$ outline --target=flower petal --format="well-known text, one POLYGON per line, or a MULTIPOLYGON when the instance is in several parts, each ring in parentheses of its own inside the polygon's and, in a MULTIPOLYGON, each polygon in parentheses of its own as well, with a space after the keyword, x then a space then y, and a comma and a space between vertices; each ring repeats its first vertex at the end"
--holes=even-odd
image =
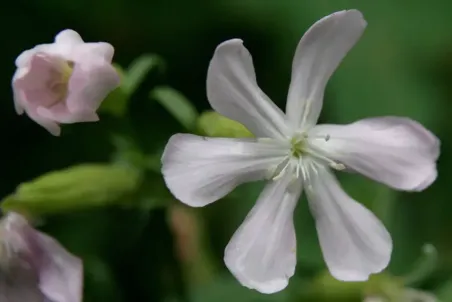
POLYGON ((292 174, 286 174, 282 179, 270 182, 261 194, 257 202, 240 227, 235 233, 225 250, 225 264, 243 286, 268 294, 280 291, 288 285, 288 280, 294 274, 296 263, 296 239, 293 221, 293 212, 301 193, 301 182, 293 182, 292 174))
POLYGON ((24 113, 26 105, 25 96, 20 86, 21 78, 23 78, 29 72, 28 68, 18 68, 14 74, 13 76, 12 83, 13 94, 14 104, 16 112, 18 115, 22 115, 24 113))
POLYGON ((37 232, 38 234, 41 247, 46 256, 41 265, 39 279, 39 287, 42 293, 50 300, 56 302, 82 302, 82 293, 83 271, 82 261, 68 252, 54 239, 42 233, 37 232))
POLYGON ((171 137, 162 156, 162 172, 167 186, 174 196, 181 201, 191 206, 197 207, 204 206, 223 197, 241 183, 265 178, 269 168, 278 164, 282 161, 287 151, 274 143, 258 142, 254 140, 246 139, 211 138, 202 137, 189 134, 176 134, 171 137))
POLYGON ((16 90, 22 90, 24 96, 25 106, 28 102, 28 106, 23 107, 31 107, 35 108, 40 105, 45 106, 50 106, 59 101, 60 94, 55 92, 55 89, 52 89, 52 85, 59 84, 60 65, 65 64, 57 57, 47 55, 43 53, 37 53, 31 57, 27 68, 22 68, 17 71, 14 78, 13 87, 16 90))
POLYGON ((100 56, 105 60, 111 63, 114 53, 114 49, 112 45, 108 43, 104 42, 98 42, 84 43, 84 42, 79 34, 73 30, 67 29, 59 33, 55 38, 55 43, 62 47, 67 47, 70 49, 65 53, 71 53, 72 60, 77 61, 81 60, 87 55, 91 55, 94 53, 100 56))
POLYGON ((72 30, 68 29, 62 31, 55 36, 54 43, 42 44, 38 45, 31 49, 27 50, 23 52, 16 58, 15 63, 16 67, 24 67, 28 62, 36 53, 40 52, 48 55, 59 56, 67 60, 74 60, 72 53, 78 49, 79 47, 84 45, 83 41, 79 34, 72 30))
POLYGON ((333 174, 324 167, 316 167, 315 171, 309 170, 309 185, 305 188, 311 211, 315 219, 319 240, 326 263, 332 276, 339 280, 346 281, 366 281, 370 274, 378 273, 387 267, 390 260, 392 249, 392 239, 384 226, 373 213, 351 198, 342 190, 333 174))
POLYGON ((12 84, 15 108, 18 114, 22 114, 26 111, 29 117, 37 123, 49 131, 52 135, 58 136, 61 134, 61 130, 59 126, 56 122, 51 119, 42 116, 38 114, 36 104, 28 105, 32 104, 28 102, 27 97, 24 91, 23 82, 24 77, 29 73, 29 68, 19 68, 16 72, 13 78, 12 84))
POLYGON ((104 60, 111 64, 114 53, 114 49, 111 44, 104 42, 98 42, 84 43, 82 39, 78 33, 72 30, 64 30, 55 36, 55 43, 42 44, 38 45, 31 49, 22 52, 15 60, 16 67, 22 67, 26 66, 31 57, 37 53, 42 53, 54 56, 58 56, 65 60, 76 62, 82 61, 88 57, 97 57, 98 60, 104 60))
POLYGON ((53 121, 60 123, 64 123, 69 124, 81 122, 94 122, 99 121, 99 117, 94 110, 88 110, 76 112, 70 112, 67 107, 65 103, 58 103, 53 105, 50 109, 42 106, 37 107, 36 112, 40 117, 53 121))
POLYGON ((30 118, 43 127, 53 135, 56 136, 60 136, 61 134, 61 128, 58 123, 46 117, 41 115, 36 110, 30 109, 27 113, 30 118))
POLYGON ((348 125, 318 125, 310 131, 309 135, 315 137, 309 141, 313 147, 324 155, 342 163, 347 167, 375 180, 397 189, 417 191, 423 190, 435 180, 437 175, 436 162, 439 155, 440 142, 434 135, 418 123, 408 118, 392 117, 382 117, 364 119, 348 125), (322 137, 328 136, 329 140, 322 139, 322 137))
POLYGON ((233 39, 222 43, 217 47, 209 66, 207 77, 207 95, 210 103, 214 110, 223 115, 239 122, 246 126, 253 134, 259 137, 270 137, 275 138, 284 136, 286 129, 283 112, 261 91, 257 84, 251 55, 243 45, 243 41, 238 39, 233 39))
POLYGON ((26 301, 78 302, 82 302, 82 265, 81 260, 67 252, 56 240, 34 229, 22 215, 9 211, 0 221, 0 229, 2 236, 0 242, 0 252, 2 252, 0 282, 0 293, 1 301, 13 302, 26 301))
POLYGON ((292 77, 286 107, 286 112, 288 120, 291 126, 297 128, 308 128, 315 125, 320 114, 323 102, 323 96, 326 84, 333 73, 347 53, 354 45, 362 34, 367 24, 360 12, 356 10, 350 10, 337 12, 323 18, 315 23, 304 35, 298 45, 294 57, 292 69, 292 77))
POLYGON ((120 78, 114 67, 109 63, 96 57, 88 57, 83 61, 77 62, 74 67, 74 69, 69 81, 68 90, 68 94, 66 103, 69 111, 74 113, 81 112, 91 112, 97 110, 101 103, 112 90, 119 86, 120 82, 120 78))
POLYGON ((104 42, 98 42, 96 43, 85 43, 85 44, 81 46, 81 50, 80 51, 79 56, 83 56, 87 54, 96 54, 105 60, 106 62, 111 63, 114 55, 114 48, 111 44, 104 42))
POLYGON ((83 44, 84 42, 79 34, 73 30, 69 29, 67 29, 58 33, 55 37, 55 43, 60 44, 75 45, 79 44, 83 44))

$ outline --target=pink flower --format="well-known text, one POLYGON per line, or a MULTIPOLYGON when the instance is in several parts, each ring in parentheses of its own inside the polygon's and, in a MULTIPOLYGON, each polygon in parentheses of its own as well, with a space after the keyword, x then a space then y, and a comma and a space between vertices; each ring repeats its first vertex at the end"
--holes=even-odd
POLYGON ((52 134, 57 136, 61 134, 60 123, 91 122, 99 120, 96 111, 109 92, 119 86, 120 78, 115 69, 111 64, 114 52, 113 46, 105 42, 91 43, 85 43, 77 32, 70 30, 65 30, 56 35, 54 43, 38 45, 31 49, 23 52, 15 61, 17 69, 14 75, 12 82, 16 112, 21 115, 25 111, 29 117, 45 128, 52 134))
POLYGON ((53 238, 32 228, 24 217, 16 213, 10 212, 0 222, 0 301, 4 302, 29 301, 78 302, 82 301, 83 268, 81 260, 68 252, 53 238))

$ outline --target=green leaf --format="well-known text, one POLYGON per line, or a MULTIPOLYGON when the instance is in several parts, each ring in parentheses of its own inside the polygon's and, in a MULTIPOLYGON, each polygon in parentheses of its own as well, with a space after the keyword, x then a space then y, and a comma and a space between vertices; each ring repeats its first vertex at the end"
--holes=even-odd
POLYGON ((135 169, 142 170, 146 168, 147 164, 147 160, 145 154, 141 150, 135 141, 131 138, 127 136, 114 134, 111 140, 116 149, 112 157, 112 161, 121 165, 128 166, 135 169))
POLYGON ((1 206, 2 210, 24 212, 32 215, 39 215, 68 212, 78 209, 84 209, 126 202, 130 202, 131 197, 135 194, 141 183, 141 176, 136 170, 125 167, 108 164, 82 164, 62 170, 50 172, 39 177, 29 182, 21 184, 14 193, 4 199, 1 206))
POLYGON ((99 113, 100 112, 108 113, 118 118, 124 116, 127 111, 127 107, 129 98, 123 91, 120 86, 110 93, 102 103, 99 109, 99 113))
POLYGON ((147 54, 139 57, 132 62, 129 66, 125 74, 121 87, 126 95, 132 95, 144 80, 148 73, 154 68, 163 65, 163 60, 159 56, 151 54, 147 54))
POLYGON ((112 142, 116 149, 112 157, 112 161, 116 163, 140 170, 148 170, 160 174, 161 172, 161 157, 163 153, 163 150, 157 150, 154 154, 148 155, 144 154, 136 143, 129 137, 121 135, 114 135, 112 138, 112 142))
POLYGON ((150 92, 150 98, 156 100, 170 113, 188 130, 193 131, 196 125, 196 121, 198 117, 198 114, 195 107, 191 103, 188 99, 179 92, 172 88, 163 86, 161 87, 157 87, 150 92))
POLYGON ((213 111, 207 111, 202 113, 197 122, 197 127, 199 132, 205 136, 216 137, 230 137, 234 138, 249 137, 253 137, 253 135, 245 126, 240 123, 225 117, 213 111))
POLYGON ((346 282, 340 281, 332 277, 328 271, 324 271, 312 280, 310 285, 303 294, 308 301, 341 301, 345 302, 354 301, 358 302, 363 301, 363 297, 381 297, 385 301, 401 301, 399 298, 404 292, 403 282, 398 278, 388 274, 384 273, 371 276, 368 281, 362 282, 346 282))
POLYGON ((436 296, 438 299, 438 301, 445 302, 452 302, 452 279, 449 280, 440 286, 439 286, 435 292, 436 296))
POLYGON ((141 56, 132 62, 127 70, 124 70, 119 64, 113 64, 121 79, 121 85, 109 94, 100 106, 99 111, 108 113, 116 117, 123 117, 127 111, 127 107, 131 96, 142 83, 147 75, 152 69, 163 65, 163 61, 158 55, 148 55, 150 54, 141 56))

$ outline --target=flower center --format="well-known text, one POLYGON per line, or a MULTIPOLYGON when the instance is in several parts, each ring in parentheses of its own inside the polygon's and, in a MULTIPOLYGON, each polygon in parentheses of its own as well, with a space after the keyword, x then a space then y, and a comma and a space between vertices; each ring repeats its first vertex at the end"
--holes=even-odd
POLYGON ((54 74, 48 82, 47 85, 48 89, 53 93, 55 102, 52 105, 66 98, 68 91, 68 84, 71 76, 73 72, 74 63, 71 61, 62 60, 57 63, 58 64, 57 69, 54 74))
POLYGON ((315 137, 308 137, 307 133, 300 133, 295 135, 289 139, 289 143, 290 147, 287 155, 276 167, 273 171, 271 179, 276 180, 281 178, 286 172, 293 173, 296 180, 300 178, 305 181, 308 176, 308 170, 316 171, 318 166, 328 166, 333 169, 338 170, 346 169, 344 165, 333 160, 324 155, 320 151, 316 150, 309 146, 308 139, 322 139, 326 141, 330 140, 330 135, 315 137))
POLYGON ((290 143, 291 146, 290 151, 291 156, 298 159, 299 158, 301 157, 304 152, 305 142, 305 138, 308 136, 295 136, 291 138, 290 143))

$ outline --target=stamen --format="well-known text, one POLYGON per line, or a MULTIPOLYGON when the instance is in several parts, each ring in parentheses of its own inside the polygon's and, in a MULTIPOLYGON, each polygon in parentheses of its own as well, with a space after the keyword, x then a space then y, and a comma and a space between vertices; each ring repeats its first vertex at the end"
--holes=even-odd
POLYGON ((303 115, 300 126, 303 127, 305 125, 307 117, 311 108, 311 99, 308 99, 305 104, 304 108, 303 115))
POLYGON ((330 163, 330 167, 336 170, 340 171, 345 169, 345 165, 344 165, 340 163, 330 163))
POLYGON ((339 171, 343 170, 346 168, 344 164, 336 162, 332 160, 327 157, 317 153, 311 152, 313 151, 306 150, 306 153, 316 158, 324 161, 332 168, 339 171))
POLYGON ((302 161, 301 156, 298 160, 298 162, 296 168, 296 178, 298 179, 300 174, 301 164, 301 159, 302 161))
POLYGON ((332 137, 328 134, 324 135, 317 135, 309 136, 309 138, 314 139, 322 139, 326 141, 327 143, 330 139, 332 137))
MULTIPOLYGON (((311 164, 310 166, 314 174, 318 175, 318 170, 316 166, 317 165, 311 164)), ((317 164, 318 163, 314 162, 315 163, 317 164)))
POLYGON ((287 155, 283 161, 282 161, 280 165, 277 166, 275 170, 273 175, 276 175, 272 177, 272 180, 276 180, 281 179, 284 174, 284 173, 290 165, 290 157, 288 156, 287 155), (279 168, 281 164, 285 164, 284 165, 280 171, 279 168), (279 169, 279 173, 278 171, 279 169))
POLYGON ((301 166, 301 169, 303 182, 306 182, 308 179, 308 174, 305 167, 303 166, 301 166))

